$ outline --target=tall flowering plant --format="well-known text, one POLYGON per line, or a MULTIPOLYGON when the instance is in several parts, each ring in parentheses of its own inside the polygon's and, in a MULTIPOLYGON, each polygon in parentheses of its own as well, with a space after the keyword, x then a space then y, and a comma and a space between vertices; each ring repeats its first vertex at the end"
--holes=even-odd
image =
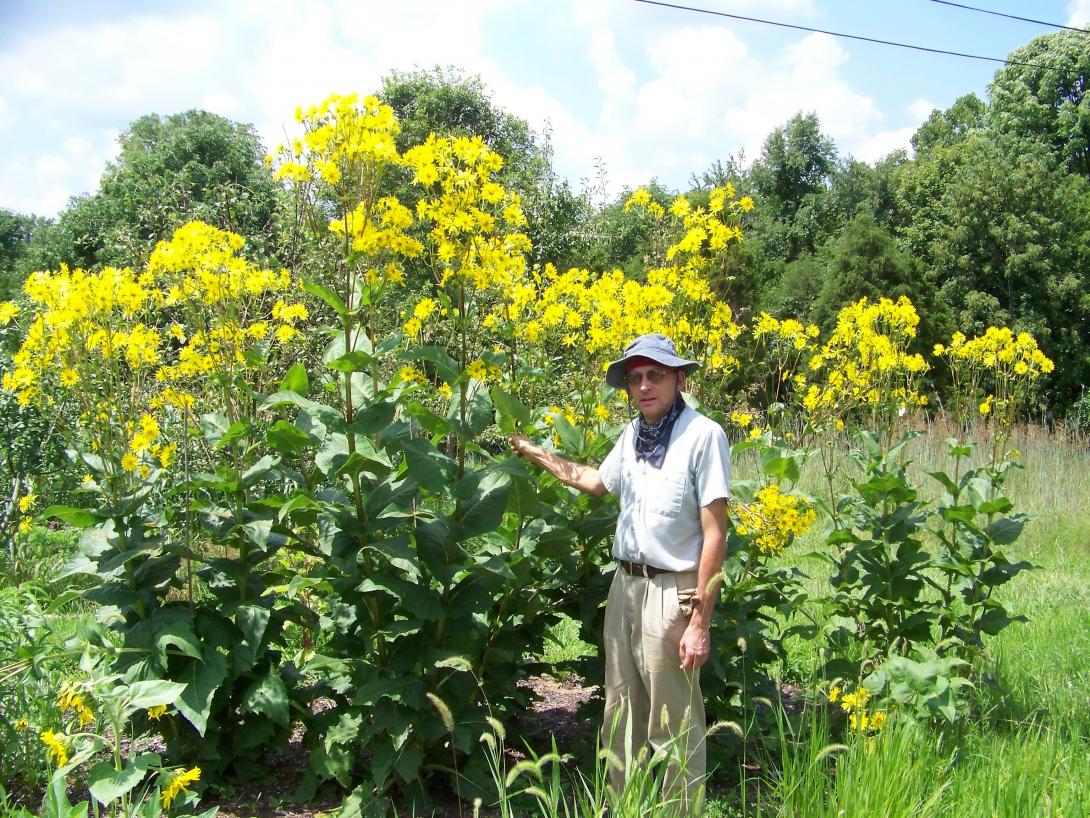
POLYGON ((263 593, 278 566, 277 552, 294 541, 263 504, 277 478, 278 458, 269 454, 257 408, 274 372, 296 354, 297 324, 308 316, 290 273, 255 266, 242 257, 243 238, 194 221, 157 246, 145 269, 61 270, 36 273, 26 281, 29 327, 2 385, 23 401, 54 411, 73 411, 79 422, 62 430, 73 455, 87 471, 82 486, 85 508, 51 506, 40 512, 85 528, 80 558, 68 569, 94 578, 88 597, 107 607, 122 644, 111 669, 125 685, 160 680, 187 680, 178 704, 179 719, 162 726, 172 749, 191 757, 217 758, 231 764, 240 748, 238 734, 224 730, 233 718, 286 739, 288 686, 267 634, 302 616, 293 606, 263 593), (278 692, 274 706, 255 693, 268 687, 278 692))

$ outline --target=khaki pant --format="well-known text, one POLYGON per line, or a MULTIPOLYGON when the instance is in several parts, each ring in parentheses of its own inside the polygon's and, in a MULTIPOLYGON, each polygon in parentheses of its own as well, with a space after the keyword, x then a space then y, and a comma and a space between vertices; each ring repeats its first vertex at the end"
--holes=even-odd
MULTIPOLYGON (((665 754, 672 759, 667 768, 666 793, 676 792, 679 777, 684 782, 687 806, 699 811, 706 768, 705 749, 705 716, 698 673, 681 671, 679 645, 691 614, 691 602, 697 583, 697 572, 663 573, 650 578, 629 575, 618 566, 608 595, 604 631, 605 663, 605 715, 601 740, 628 769, 646 747, 647 759, 653 754, 665 754)), ((624 786, 625 772, 611 765, 611 784, 617 792, 624 786)))

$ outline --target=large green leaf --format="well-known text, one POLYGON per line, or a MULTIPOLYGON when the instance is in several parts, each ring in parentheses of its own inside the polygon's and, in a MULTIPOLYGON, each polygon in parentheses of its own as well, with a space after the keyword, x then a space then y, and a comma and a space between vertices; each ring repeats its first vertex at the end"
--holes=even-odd
POLYGON ((518 398, 502 389, 500 385, 494 385, 491 391, 491 396, 497 411, 498 425, 501 431, 507 434, 512 434, 532 426, 532 415, 529 409, 518 398))
POLYGON ((407 468, 407 475, 428 492, 439 493, 449 485, 456 465, 452 459, 431 445, 428 441, 418 438, 400 441, 400 445, 406 456, 407 468))
POLYGON ((346 424, 340 411, 324 404, 309 399, 293 391, 287 390, 278 392, 267 397, 259 406, 259 410, 281 409, 287 406, 294 406, 305 411, 318 420, 329 429, 342 432, 346 424))
POLYGON ((289 701, 287 689, 277 667, 271 665, 264 677, 254 682, 243 698, 242 710, 264 715, 278 724, 286 727, 289 722, 289 701))
POLYGON ((259 605, 240 605, 236 611, 235 620, 238 627, 243 635, 243 640, 233 648, 237 668, 244 671, 252 667, 256 660, 271 616, 269 609, 259 605))
POLYGON ((130 685, 125 698, 128 709, 134 712, 162 705, 173 705, 185 689, 185 684, 162 680, 147 680, 134 682, 130 685))
POLYGON ((186 684, 185 690, 175 703, 175 707, 193 726, 201 737, 205 734, 215 692, 228 674, 226 657, 211 645, 206 645, 203 661, 192 662, 177 678, 186 684))
POLYGON ((487 389, 480 381, 472 380, 467 385, 464 399, 460 388, 456 388, 448 410, 447 417, 460 437, 468 440, 479 434, 493 423, 493 406, 487 389), (463 423, 462 416, 463 403, 465 419, 463 423))
POLYGON ((361 410, 357 410, 352 422, 348 427, 350 431, 362 435, 371 435, 379 432, 386 428, 393 420, 397 406, 394 402, 387 401, 379 401, 371 404, 361 410))
POLYGON ((273 449, 284 457, 293 458, 303 453, 306 449, 317 445, 321 441, 303 431, 293 424, 283 420, 278 420, 266 433, 266 440, 273 449))
POLYGON ((158 755, 153 753, 145 753, 132 760, 119 771, 115 769, 112 761, 102 761, 92 767, 87 776, 88 791, 100 804, 107 806, 132 790, 145 778, 148 770, 153 764, 158 765, 160 759, 158 755))
POLYGON ((302 289, 306 292, 319 298, 336 312, 339 317, 343 319, 347 316, 347 309, 342 299, 334 292, 329 288, 317 282, 303 280, 301 283, 302 289))
POLYGON ((453 385, 457 380, 460 374, 460 368, 458 364, 443 348, 434 346, 425 346, 421 347, 412 347, 401 354, 401 360, 416 362, 427 361, 434 365, 436 372, 444 382, 453 385))
POLYGON ((377 572, 365 580, 357 588, 362 593, 381 591, 398 600, 405 610, 420 620, 436 620, 442 617, 444 613, 441 600, 429 589, 382 572, 377 572))
POLYGON ((301 363, 297 363, 288 369, 279 386, 280 391, 291 391, 305 397, 309 391, 309 380, 305 366, 301 363))
POLYGON ((467 539, 492 530, 498 526, 505 510, 511 483, 510 475, 498 470, 484 470, 464 479, 457 489, 457 495, 462 501, 461 513, 457 518, 460 523, 460 539, 467 539))
POLYGON ((94 524, 97 520, 96 516, 89 510, 62 505, 49 505, 38 516, 43 519, 56 518, 61 520, 67 524, 77 528, 85 528, 94 524))

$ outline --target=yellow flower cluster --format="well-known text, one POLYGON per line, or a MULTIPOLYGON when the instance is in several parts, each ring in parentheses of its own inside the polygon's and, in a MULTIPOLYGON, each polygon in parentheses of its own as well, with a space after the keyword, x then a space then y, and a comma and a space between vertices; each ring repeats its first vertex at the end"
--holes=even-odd
POLYGON ((812 383, 800 400, 806 410, 820 422, 827 418, 839 418, 859 408, 878 414, 894 412, 902 414, 917 406, 927 405, 927 398, 919 392, 922 377, 930 368, 922 356, 906 351, 915 334, 920 319, 914 307, 905 296, 895 302, 884 297, 874 304, 863 298, 839 312, 836 326, 830 338, 810 360, 808 366, 817 382, 812 383))
POLYGON ((492 178, 504 166, 501 157, 486 146, 480 137, 438 137, 432 133, 425 142, 410 149, 404 154, 404 163, 414 170, 414 183, 424 188, 427 194, 417 204, 417 218, 431 226, 428 236, 438 265, 440 287, 452 281, 471 285, 479 291, 504 289, 522 277, 526 267, 525 254, 531 247, 529 239, 521 231, 527 223, 518 194, 507 190, 492 178))
POLYGON ((740 503, 735 506, 737 517, 736 531, 739 535, 752 538, 760 553, 770 556, 779 555, 792 540, 808 531, 816 519, 816 511, 797 495, 783 493, 778 485, 773 484, 758 490, 755 502, 740 503))
POLYGON ((65 681, 62 685, 57 702, 57 706, 63 715, 70 711, 74 712, 78 717, 80 729, 94 722, 93 712, 86 702, 82 686, 65 681))
POLYGON ((48 755, 55 763, 57 767, 63 767, 69 760, 67 739, 63 734, 56 734, 51 730, 45 730, 40 735, 41 741, 46 745, 48 755))
POLYGON ((1026 397, 1040 377, 1054 371, 1054 363, 1040 349, 1036 341, 1029 333, 1023 332, 1016 334, 1008 328, 988 327, 983 335, 968 339, 960 332, 955 332, 948 347, 938 343, 933 352, 947 361, 951 368, 956 393, 971 398, 986 387, 992 390, 977 406, 980 416, 993 415, 999 423, 1009 425, 1014 419, 1020 402, 1026 397))
POLYGON ((321 180, 330 186, 353 185, 359 181, 367 165, 393 162, 398 158, 394 139, 401 130, 392 109, 371 95, 360 98, 356 93, 346 95, 332 94, 319 104, 296 109, 295 120, 304 126, 304 135, 287 145, 280 145, 265 161, 270 166, 279 158, 275 178, 298 184, 321 180))
POLYGON ((97 272, 61 267, 58 271, 33 273, 23 287, 31 305, 30 325, 10 371, 3 373, 2 388, 15 393, 21 404, 34 403, 47 406, 61 399, 75 402, 91 448, 128 473, 148 478, 156 464, 166 468, 174 460, 175 447, 162 440, 161 411, 168 407, 190 410, 210 377, 226 383, 241 370, 261 371, 268 356, 255 350, 289 342, 297 332, 293 325, 307 316, 306 307, 283 300, 295 284, 289 272, 257 268, 239 255, 244 243, 243 237, 194 221, 178 229, 171 240, 157 245, 144 272, 109 267, 97 272))
POLYGON ((162 791, 160 797, 163 808, 168 809, 173 801, 181 794, 189 789, 190 785, 200 780, 201 771, 198 766, 187 770, 179 772, 172 776, 167 785, 162 791))
POLYGON ((864 687, 860 687, 853 693, 844 692, 839 686, 835 686, 829 690, 828 699, 830 703, 839 703, 840 708, 848 715, 848 721, 850 728, 862 733, 879 731, 885 726, 887 719, 887 712, 879 710, 872 713, 867 712, 870 698, 870 691, 864 687))

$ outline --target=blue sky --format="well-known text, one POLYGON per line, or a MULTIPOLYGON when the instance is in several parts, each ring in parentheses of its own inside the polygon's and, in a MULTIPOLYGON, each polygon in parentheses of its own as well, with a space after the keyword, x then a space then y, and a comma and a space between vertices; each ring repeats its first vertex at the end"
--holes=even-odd
MULTIPOLYGON (((321 101, 329 92, 372 91, 389 70, 452 64, 482 77, 499 105, 551 132, 557 169, 578 188, 602 160, 611 193, 656 178, 670 188, 684 188, 692 174, 735 153, 754 159, 768 133, 799 111, 814 111, 841 153, 872 162, 902 146, 933 108, 945 108, 966 92, 984 95, 998 64, 899 49, 621 0, 285 0, 158 0, 1 0, 0 22, 0 207, 53 216, 71 196, 94 190, 105 164, 116 155, 116 137, 135 117, 203 108, 256 126, 268 148, 291 132, 295 105, 321 101)), ((919 0, 689 0, 684 5, 999 58, 1052 29, 919 0)), ((1090 18, 1090 0, 967 0, 966 4, 1062 24, 1084 25, 1090 18)))

